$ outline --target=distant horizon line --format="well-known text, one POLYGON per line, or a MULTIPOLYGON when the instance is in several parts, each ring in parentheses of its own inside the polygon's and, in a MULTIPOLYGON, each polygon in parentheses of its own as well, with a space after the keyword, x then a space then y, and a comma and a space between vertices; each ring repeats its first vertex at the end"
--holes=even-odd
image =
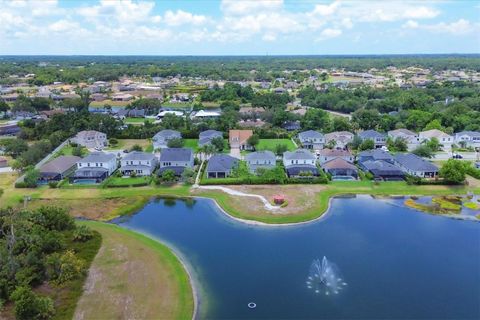
POLYGON ((0 58, 3 57, 371 57, 394 56, 480 56, 480 52, 476 53, 406 53, 370 54, 244 54, 240 55, 220 54, 174 54, 170 55, 152 54, 0 54, 0 58))

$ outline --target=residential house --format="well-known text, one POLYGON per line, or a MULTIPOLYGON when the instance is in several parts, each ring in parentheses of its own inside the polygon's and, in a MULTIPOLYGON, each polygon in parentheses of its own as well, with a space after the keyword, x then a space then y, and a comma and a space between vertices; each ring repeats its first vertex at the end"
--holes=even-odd
POLYGON ((380 148, 386 145, 386 141, 387 139, 385 135, 374 130, 366 130, 364 131, 363 131, 358 134, 359 138, 363 141, 368 140, 372 140, 374 143, 374 148, 380 148))
POLYGON ((405 178, 405 174, 401 168, 393 164, 383 160, 369 160, 364 162, 358 163, 361 169, 372 174, 375 180, 396 181, 402 180, 405 178))
POLYGON ((438 167, 426 160, 414 154, 409 153, 405 154, 397 154, 393 157, 395 162, 406 174, 423 178, 433 178, 437 176, 439 171, 438 167))
POLYGON ((337 158, 340 158, 348 162, 353 163, 354 161, 354 157, 352 153, 350 151, 342 149, 328 149, 326 148, 321 150, 317 153, 318 159, 321 165, 322 163, 328 162, 337 158))
POLYGON ((480 132, 470 131, 464 131, 455 134, 455 142, 458 146, 465 147, 480 148, 480 132))
POLYGON ((300 176, 304 173, 309 173, 312 175, 316 176, 319 174, 318 170, 316 166, 316 157, 309 150, 305 149, 298 149, 292 152, 288 151, 283 154, 283 163, 289 177, 296 176, 300 176))
POLYGON ((107 139, 107 135, 104 133, 92 130, 87 130, 89 131, 82 131, 78 132, 74 138, 72 138, 72 142, 77 143, 77 144, 85 147, 90 148, 102 149, 108 145, 107 139))
POLYGON ((354 137, 354 134, 350 132, 346 131, 336 131, 338 132, 333 132, 326 134, 325 135, 325 144, 330 144, 332 140, 333 142, 334 140, 334 147, 336 148, 340 148, 344 149, 347 148, 347 144, 348 144, 353 141, 354 137))
POLYGON ((121 160, 121 165, 120 170, 123 176, 129 176, 133 174, 139 176, 148 176, 152 174, 156 167, 157 163, 157 159, 154 154, 136 151, 132 151, 125 156, 121 160))
POLYGON ((238 166, 239 160, 229 155, 223 154, 216 154, 209 158, 206 170, 208 178, 223 178, 227 177, 231 174, 232 170, 238 166))
POLYGON ((408 150, 411 151, 417 148, 420 144, 420 139, 418 134, 407 129, 400 128, 402 129, 399 129, 388 131, 388 137, 389 137, 393 140, 399 139, 403 139, 407 145, 408 150))
POLYGON ((360 152, 357 157, 358 162, 361 163, 368 161, 384 161, 389 163, 394 164, 394 160, 393 156, 389 153, 383 150, 379 149, 375 149, 373 150, 369 150, 360 152))
POLYGON ((258 168, 273 169, 276 165, 276 157, 273 152, 266 150, 258 151, 247 154, 245 158, 247 165, 251 173, 256 173, 258 168))
POLYGON ((163 110, 159 112, 156 117, 157 120, 160 120, 168 114, 180 117, 184 117, 184 113, 182 111, 168 110, 163 110))
POLYGON ((254 148, 248 144, 248 139, 253 135, 253 131, 251 130, 230 130, 229 133, 229 143, 231 148, 234 149, 247 150, 251 150, 254 148))
POLYGON ((223 133, 219 131, 213 130, 208 130, 201 132, 199 135, 198 145, 201 146, 203 146, 211 143, 212 140, 216 138, 222 138, 223 140, 223 133))
POLYGON ((115 154, 111 153, 99 152, 93 152, 81 160, 77 161, 77 169, 74 174, 70 179, 75 182, 81 180, 91 180, 97 183, 102 181, 112 174, 117 168, 117 160, 115 154))
POLYGON ((40 175, 39 182, 59 181, 70 176, 70 175, 74 173, 77 167, 77 163, 82 159, 76 156, 60 156, 46 163, 39 168, 40 175))
POLYGON ((358 170, 356 166, 351 162, 347 161, 340 157, 339 157, 328 160, 320 165, 324 171, 332 176, 332 180, 347 180, 344 178, 357 179, 358 177, 358 170))
POLYGON ((287 121, 282 125, 282 129, 283 128, 288 131, 293 131, 300 130, 301 128, 300 121, 287 121))
POLYGON ((193 168, 194 164, 194 157, 192 149, 186 148, 167 148, 161 150, 160 158, 159 162, 160 164, 159 175, 168 170, 173 170, 177 176, 180 176, 186 168, 193 168))
POLYGON ((134 97, 133 95, 129 94, 116 94, 111 97, 112 102, 113 101, 129 101, 133 99, 134 97))
POLYGON ((318 150, 323 149, 323 147, 325 143, 325 139, 323 134, 319 132, 313 130, 309 130, 307 131, 301 132, 298 134, 298 138, 303 148, 308 149, 318 150))
POLYGON ((454 137, 447 134, 437 129, 433 129, 431 130, 423 131, 419 133, 419 137, 421 142, 428 141, 432 139, 432 138, 436 138, 443 147, 444 150, 447 151, 451 150, 451 147, 454 142, 454 137))
POLYGON ((181 138, 181 133, 175 130, 166 129, 161 131, 154 135, 154 137, 152 138, 154 150, 168 148, 168 141, 172 140, 173 139, 177 139, 181 138))
POLYGON ((1 157, 0 155, 0 168, 4 168, 8 166, 8 162, 6 158, 5 157, 1 157))
POLYGON ((190 116, 192 120, 215 119, 221 116, 221 114, 220 112, 212 111, 208 111, 200 110, 200 111, 192 113, 192 115, 190 116))

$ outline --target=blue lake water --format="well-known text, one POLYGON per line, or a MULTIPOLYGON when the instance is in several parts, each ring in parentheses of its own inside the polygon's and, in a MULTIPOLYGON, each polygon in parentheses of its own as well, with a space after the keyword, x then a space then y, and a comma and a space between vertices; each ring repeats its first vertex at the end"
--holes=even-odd
POLYGON ((154 200, 135 215, 115 220, 121 226, 154 236, 174 246, 191 265, 203 292, 200 308, 201 318, 215 319, 290 318, 331 319, 359 318, 368 319, 457 319, 480 318, 480 223, 456 220, 417 212, 401 205, 404 200, 375 200, 366 195, 350 199, 334 199, 326 219, 303 225, 284 227, 259 227, 233 221, 220 212, 211 200, 154 200), (343 281, 348 284, 337 294, 325 295, 309 288, 306 283, 312 261, 325 257, 336 265, 343 281), (254 301, 258 307, 251 309, 246 305, 254 301))

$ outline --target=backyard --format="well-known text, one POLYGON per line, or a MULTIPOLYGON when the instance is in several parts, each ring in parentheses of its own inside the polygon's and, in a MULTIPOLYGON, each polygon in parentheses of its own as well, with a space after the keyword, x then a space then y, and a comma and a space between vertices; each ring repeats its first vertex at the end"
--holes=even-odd
POLYGON ((293 142, 289 139, 261 139, 260 138, 259 143, 256 147, 257 150, 269 150, 275 153, 275 149, 277 145, 286 145, 288 150, 288 151, 292 151, 296 149, 296 148, 293 142))

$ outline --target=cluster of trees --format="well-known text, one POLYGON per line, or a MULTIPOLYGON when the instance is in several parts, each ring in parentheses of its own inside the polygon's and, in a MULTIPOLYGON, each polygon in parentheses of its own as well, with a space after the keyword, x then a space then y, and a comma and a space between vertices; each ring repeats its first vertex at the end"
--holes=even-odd
POLYGON ((242 87, 240 84, 232 83, 226 83, 222 89, 216 85, 212 89, 202 92, 200 96, 200 100, 204 102, 207 101, 240 101, 243 103, 250 102, 254 96, 254 90, 249 86, 242 87))
POLYGON ((0 274, 0 307, 5 303, 10 301, 14 303, 14 311, 16 319, 48 319, 55 313, 54 301, 49 297, 34 293, 32 289, 46 282, 52 285, 68 286, 71 282, 84 277, 87 269, 87 264, 91 262, 81 258, 75 251, 93 247, 91 260, 100 245, 100 235, 85 227, 76 227, 74 221, 64 209, 55 207, 42 207, 34 211, 7 209, 0 210, 0 274))
POLYGON ((300 72, 300 70, 322 68, 345 68, 351 71, 365 71, 371 68, 383 69, 389 66, 404 67, 416 66, 430 68, 434 70, 457 69, 467 69, 480 70, 480 57, 476 55, 397 55, 393 56, 282 56, 274 57, 270 56, 218 57, 127 57, 99 56, 65 57, 38 57, 30 56, 4 57, 0 66, 0 78, 5 84, 16 80, 8 75, 23 75, 31 73, 36 75, 30 82, 37 85, 51 84, 55 81, 61 81, 67 83, 75 83, 96 80, 106 81, 117 80, 124 75, 133 76, 160 76, 165 77, 179 75, 236 81, 245 80, 262 80, 271 81, 277 78, 284 77, 295 80, 301 80, 315 73, 315 70, 310 73, 300 72), (287 75, 283 70, 291 70, 287 75), (48 65, 38 65, 43 62, 48 65))

